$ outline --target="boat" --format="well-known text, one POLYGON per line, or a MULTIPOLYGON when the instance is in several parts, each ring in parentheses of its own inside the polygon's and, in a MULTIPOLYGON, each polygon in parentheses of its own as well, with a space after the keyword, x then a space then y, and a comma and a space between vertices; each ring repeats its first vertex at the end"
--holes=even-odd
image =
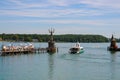
POLYGON ((83 53, 84 52, 84 48, 80 46, 80 43, 78 42, 74 45, 76 46, 74 46, 69 49, 69 53, 74 54, 79 53, 83 53))
POLYGON ((120 51, 120 47, 119 49, 116 43, 116 41, 113 35, 112 35, 111 39, 111 43, 109 47, 107 49, 110 51, 120 51))

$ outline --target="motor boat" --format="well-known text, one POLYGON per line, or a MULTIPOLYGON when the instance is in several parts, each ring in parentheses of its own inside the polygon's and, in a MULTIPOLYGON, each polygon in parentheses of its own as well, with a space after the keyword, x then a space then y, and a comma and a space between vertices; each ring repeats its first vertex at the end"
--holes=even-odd
POLYGON ((69 50, 70 53, 72 54, 79 53, 83 53, 84 51, 83 47, 81 47, 79 42, 78 42, 74 45, 76 46, 71 47, 69 50))

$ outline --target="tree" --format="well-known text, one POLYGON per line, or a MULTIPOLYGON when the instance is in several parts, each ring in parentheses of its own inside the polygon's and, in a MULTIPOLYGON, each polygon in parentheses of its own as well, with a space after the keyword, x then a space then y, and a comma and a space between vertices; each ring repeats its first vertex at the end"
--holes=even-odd
POLYGON ((12 36, 12 40, 17 41, 19 40, 19 36, 17 34, 13 34, 12 36))
POLYGON ((0 36, 0 41, 2 41, 2 38, 0 36))
POLYGON ((24 40, 26 42, 32 42, 32 38, 30 37, 25 37, 24 40))

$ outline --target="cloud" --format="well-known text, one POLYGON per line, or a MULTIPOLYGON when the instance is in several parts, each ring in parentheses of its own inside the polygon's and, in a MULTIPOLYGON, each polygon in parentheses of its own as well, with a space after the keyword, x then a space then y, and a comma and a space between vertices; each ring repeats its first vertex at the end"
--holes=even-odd
POLYGON ((113 14, 118 14, 120 13, 119 8, 120 10, 120 1, 118 0, 58 0, 60 1, 56 0, 48 0, 44 1, 44 0, 41 2, 37 2, 37 0, 31 2, 31 1, 28 2, 24 0, 9 0, 5 2, 9 3, 9 7, 8 5, 3 5, 6 6, 6 9, 0 9, 0 13, 1 17, 3 15, 15 16, 32 17, 40 17, 44 18, 49 17, 81 17, 85 16, 83 17, 94 16, 98 16, 110 14, 115 13, 113 14), (82 5, 85 7, 73 7, 73 5, 82 5))
POLYGON ((82 25, 86 25, 89 26, 87 25, 92 26, 105 26, 112 25, 119 24, 119 22, 117 22, 114 24, 114 21, 106 21, 106 22, 102 20, 66 20, 68 19, 64 20, 58 20, 60 19, 56 20, 9 20, 5 21, 7 20, 3 21, 4 20, 0 21, 2 23, 21 23, 25 24, 32 23, 47 24, 52 24, 57 25, 55 24, 59 25, 57 24, 62 25, 69 25, 73 26, 73 25, 77 26, 80 25, 78 26, 82 25))
POLYGON ((24 16, 29 17, 39 17, 46 18, 61 17, 73 17, 88 16, 97 16, 105 14, 104 13, 97 10, 87 10, 73 9, 26 9, 28 10, 24 9, 22 10, 0 10, 0 14, 1 16, 4 15, 15 16, 19 16, 23 17, 21 16, 26 17, 24 16))
POLYGON ((12 4, 14 5, 10 5, 12 6, 7 8, 16 9, 22 9, 35 8, 39 8, 48 7, 49 5, 45 3, 40 3, 38 2, 34 3, 30 3, 26 1, 22 0, 11 0, 7 1, 11 4, 12 4))
POLYGON ((106 8, 118 8, 119 10, 120 6, 120 1, 118 0, 58 0, 60 1, 56 0, 48 0, 48 2, 50 5, 57 6, 69 6, 78 4, 79 5, 84 4, 84 5, 89 7, 92 8, 101 8, 99 9, 103 8, 101 9, 106 8))
POLYGON ((101 9, 106 8, 115 8, 119 9, 120 7, 120 1, 118 0, 58 0, 60 1, 56 0, 48 0, 48 2, 50 5, 57 6, 69 6, 78 4, 79 5, 84 4, 84 6, 87 6, 91 8, 101 8, 99 9, 103 8, 101 9))
MULTIPOLYGON (((12 5, 12 3, 15 4, 17 6, 21 7, 21 8, 25 7, 23 8, 28 8, 43 7, 47 7, 47 8, 59 6, 62 7, 68 7, 68 8, 72 6, 73 5, 83 5, 89 8, 96 8, 103 9, 104 7, 104 9, 108 8, 106 9, 111 8, 120 9, 120 1, 118 0, 58 0, 60 1, 56 0, 40 0, 38 3, 38 0, 31 1, 19 0, 8 0, 12 5)), ((15 8, 14 6, 13 8, 15 8)))
POLYGON ((20 6, 26 5, 19 0, 10 0, 8 1, 17 5, 22 5, 20 6))
POLYGON ((55 6, 68 6, 69 4, 70 3, 66 0, 58 0, 60 1, 56 0, 48 0, 48 3, 55 6))

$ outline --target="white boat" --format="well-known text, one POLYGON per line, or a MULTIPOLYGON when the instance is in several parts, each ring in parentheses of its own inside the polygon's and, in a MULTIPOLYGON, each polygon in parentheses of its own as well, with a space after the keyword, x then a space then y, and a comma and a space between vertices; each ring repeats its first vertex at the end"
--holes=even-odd
POLYGON ((83 47, 81 47, 79 42, 78 42, 74 45, 76 46, 74 46, 69 49, 69 52, 73 54, 78 53, 83 53, 84 51, 83 47))

